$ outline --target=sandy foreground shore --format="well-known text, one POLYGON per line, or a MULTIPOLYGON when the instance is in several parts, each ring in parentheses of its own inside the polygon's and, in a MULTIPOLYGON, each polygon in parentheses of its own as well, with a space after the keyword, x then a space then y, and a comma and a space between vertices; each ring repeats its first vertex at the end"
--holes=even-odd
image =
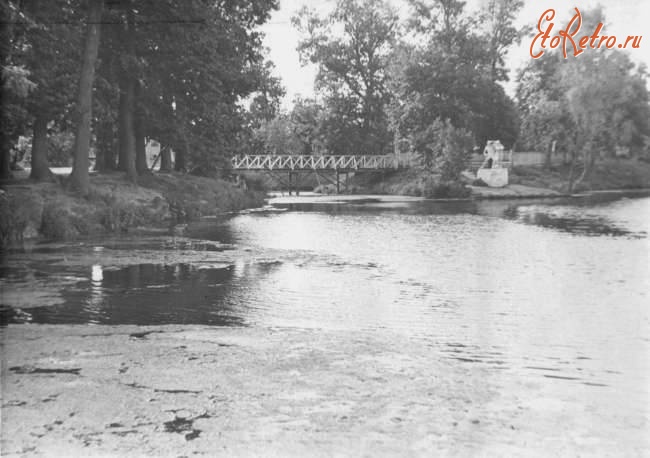
POLYGON ((0 330, 2 349, 2 456, 505 456, 642 456, 649 451, 648 419, 641 416, 620 418, 608 408, 616 404, 618 394, 609 393, 594 405, 593 387, 565 388, 554 385, 566 381, 513 378, 506 367, 500 371, 447 357, 432 341, 377 331, 360 332, 289 329, 224 328, 199 326, 144 327, 12 325, 0 330), (567 394, 559 400, 557 392, 567 394))

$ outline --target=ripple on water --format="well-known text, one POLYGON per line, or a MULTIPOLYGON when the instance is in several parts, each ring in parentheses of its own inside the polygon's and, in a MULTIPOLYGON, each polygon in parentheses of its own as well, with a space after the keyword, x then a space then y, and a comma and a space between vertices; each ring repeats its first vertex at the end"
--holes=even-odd
POLYGON ((145 324, 187 323, 269 327, 278 326, 396 332, 438 341, 440 354, 462 364, 517 370, 538 378, 553 375, 576 378, 574 382, 618 385, 638 362, 619 357, 638 354, 639 345, 648 345, 647 292, 650 288, 650 273, 643 215, 650 215, 648 199, 582 206, 573 202, 497 202, 452 204, 412 203, 407 209, 373 204, 340 207, 330 212, 326 206, 263 215, 249 214, 200 226, 200 240, 183 237, 158 237, 63 244, 10 254, 11 264, 0 269, 4 305, 13 307, 7 322, 145 324), (454 342, 467 347, 444 346, 454 342))

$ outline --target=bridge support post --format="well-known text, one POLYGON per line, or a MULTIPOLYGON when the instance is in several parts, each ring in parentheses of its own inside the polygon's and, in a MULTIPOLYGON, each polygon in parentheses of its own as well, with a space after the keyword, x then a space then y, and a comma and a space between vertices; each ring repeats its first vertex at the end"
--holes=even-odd
POLYGON ((298 197, 300 192, 301 178, 301 172, 297 172, 295 176, 294 188, 296 197, 297 195, 298 197))
POLYGON ((336 188, 337 194, 340 194, 340 172, 338 168, 336 170, 336 188))
POLYGON ((288 173, 288 191, 290 197, 292 194, 292 173, 290 170, 288 173))

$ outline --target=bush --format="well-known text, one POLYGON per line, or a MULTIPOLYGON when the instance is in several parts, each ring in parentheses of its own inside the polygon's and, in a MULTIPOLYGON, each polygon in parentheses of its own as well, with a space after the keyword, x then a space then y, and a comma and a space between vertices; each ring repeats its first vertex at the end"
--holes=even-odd
POLYGON ((64 240, 72 238, 80 234, 80 232, 77 228, 77 221, 67 207, 61 201, 55 200, 47 203, 43 211, 41 223, 40 232, 45 238, 50 239, 64 240))
POLYGON ((471 190, 466 187, 461 183, 453 181, 446 181, 438 182, 432 178, 427 178, 424 183, 422 192, 425 198, 466 198, 471 194, 471 190))
POLYGON ((243 179, 246 184, 246 188, 251 191, 255 191, 264 192, 268 191, 267 182, 266 178, 260 174, 248 174, 243 177, 243 179))
POLYGON ((447 120, 436 119, 433 124, 421 131, 415 132, 412 136, 411 140, 422 161, 425 168, 441 174, 443 181, 453 181, 458 179, 462 171, 466 169, 473 143, 473 136, 464 129, 456 128, 447 120))
POLYGON ((131 227, 144 224, 148 220, 140 215, 140 208, 127 202, 121 201, 111 196, 105 196, 103 213, 100 217, 100 222, 105 229, 110 232, 125 232, 131 227))
POLYGON ((486 187, 488 186, 486 182, 480 178, 478 178, 474 180, 473 179, 472 184, 474 186, 486 187))
POLYGON ((336 186, 331 184, 321 184, 314 189, 314 192, 319 194, 323 194, 327 195, 336 194, 336 186))
POLYGON ((42 199, 38 196, 30 194, 26 195, 22 193, 10 193, 0 190, 0 248, 4 247, 13 242, 21 242, 27 232, 27 237, 36 235, 39 228, 44 205, 42 199))

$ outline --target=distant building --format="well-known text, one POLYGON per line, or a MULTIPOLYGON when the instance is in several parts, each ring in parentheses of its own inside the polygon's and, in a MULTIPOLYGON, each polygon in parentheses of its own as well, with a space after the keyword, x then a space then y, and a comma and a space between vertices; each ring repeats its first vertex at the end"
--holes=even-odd
MULTIPOLYGON (((161 151, 161 144, 157 141, 153 139, 149 139, 145 147, 147 163, 148 168, 154 170, 160 170, 161 159, 160 155, 161 151)), ((172 162, 174 161, 174 151, 170 150, 172 162)))

